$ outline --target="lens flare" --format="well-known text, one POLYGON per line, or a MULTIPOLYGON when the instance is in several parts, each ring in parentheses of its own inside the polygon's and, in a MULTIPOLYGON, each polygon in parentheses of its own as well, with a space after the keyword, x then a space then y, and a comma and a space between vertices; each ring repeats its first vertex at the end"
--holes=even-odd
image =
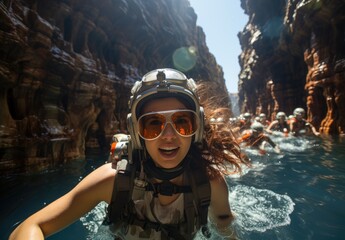
POLYGON ((182 47, 176 50, 175 51, 173 54, 173 61, 174 67, 181 71, 188 71, 194 67, 196 63, 197 59, 197 51, 195 47, 191 46, 192 47, 182 47))

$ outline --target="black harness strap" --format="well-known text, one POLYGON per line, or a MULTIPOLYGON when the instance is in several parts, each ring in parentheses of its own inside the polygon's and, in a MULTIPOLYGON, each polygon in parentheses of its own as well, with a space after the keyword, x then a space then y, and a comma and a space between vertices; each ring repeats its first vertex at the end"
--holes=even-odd
POLYGON ((118 170, 115 177, 113 190, 111 202, 108 207, 107 221, 109 223, 113 222, 114 223, 122 221, 125 208, 127 207, 131 200, 132 192, 132 188, 134 181, 136 171, 132 170, 136 166, 133 166, 127 162, 125 166, 118 170), (116 210, 112 209, 116 206, 116 210))
POLYGON ((174 184, 169 181, 164 181, 160 183, 148 184, 146 187, 146 191, 152 191, 154 192, 154 196, 156 196, 159 194, 161 194, 167 196, 171 196, 174 194, 181 193, 185 193, 192 192, 192 190, 191 186, 181 186, 174 184))
POLYGON ((192 240, 193 236, 195 226, 196 214, 195 215, 196 209, 197 211, 195 204, 194 206, 193 194, 191 193, 186 193, 184 196, 184 206, 185 216, 187 224, 187 229, 183 229, 186 231, 187 235, 191 237, 192 240))
POLYGON ((197 211, 196 211, 198 215, 197 217, 198 221, 196 225, 196 226, 201 227, 205 225, 207 225, 208 219, 208 209, 210 204, 211 196, 211 188, 209 180, 206 174, 206 171, 201 169, 194 169, 192 173, 194 173, 189 175, 190 177, 189 181, 192 187, 192 191, 194 199, 196 205, 197 211))

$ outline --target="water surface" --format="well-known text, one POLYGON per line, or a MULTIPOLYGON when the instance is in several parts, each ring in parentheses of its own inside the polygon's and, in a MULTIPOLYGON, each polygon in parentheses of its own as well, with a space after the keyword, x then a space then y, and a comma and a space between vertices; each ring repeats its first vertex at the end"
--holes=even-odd
MULTIPOLYGON (((243 176, 234 176, 226 178, 230 189, 229 198, 232 209, 236 215, 235 226, 241 239, 314 239, 344 239, 345 233, 344 221, 345 215, 345 139, 340 137, 334 138, 289 138, 274 136, 273 138, 281 147, 283 154, 279 156, 268 147, 265 156, 252 149, 244 149, 252 161, 252 168, 244 168, 243 176)), ((106 157, 93 154, 89 154, 86 161, 77 161, 66 166, 39 174, 28 176, 20 176, 2 177, 0 187, 1 192, 0 207, 0 239, 7 239, 9 234, 16 225, 28 216, 68 191, 92 170, 104 163, 106 157)), ((111 239, 106 231, 99 226, 104 216, 104 202, 72 225, 48 239, 72 239, 111 239)), ((214 235, 213 239, 222 239, 214 235)))

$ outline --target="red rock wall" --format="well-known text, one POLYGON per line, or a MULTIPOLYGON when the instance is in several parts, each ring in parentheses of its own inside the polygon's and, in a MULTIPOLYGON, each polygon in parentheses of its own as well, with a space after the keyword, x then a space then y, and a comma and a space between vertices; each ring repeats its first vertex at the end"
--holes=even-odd
POLYGON ((249 16, 249 21, 244 30, 239 36, 243 51, 240 60, 241 68, 239 87, 239 96, 242 112, 247 111, 258 114, 264 112, 273 118, 278 111, 283 111, 290 115, 295 107, 304 107, 307 111, 307 118, 322 132, 328 134, 344 134, 345 128, 345 28, 345 2, 341 0, 313 0, 309 1, 295 0, 241 0, 242 7, 249 16))
POLYGON ((125 124, 129 91, 133 83, 149 70, 162 67, 176 67, 172 58, 174 51, 182 47, 191 47, 195 52, 190 53, 190 58, 197 60, 193 69, 184 65, 188 75, 198 81, 204 81, 217 87, 219 93, 227 95, 222 70, 208 50, 202 29, 196 26, 196 15, 187 0, 122 0, 116 1, 72 0, 5 0, 0 3, 0 123, 0 172, 6 172, 39 170, 62 163, 71 159, 83 158, 87 147, 108 150, 110 137, 115 133, 127 129, 125 124))

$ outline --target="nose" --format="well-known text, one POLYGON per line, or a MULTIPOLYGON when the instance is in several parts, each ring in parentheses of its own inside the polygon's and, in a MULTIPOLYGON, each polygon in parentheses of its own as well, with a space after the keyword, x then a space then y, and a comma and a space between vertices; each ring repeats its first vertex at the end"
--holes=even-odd
POLYGON ((163 129, 162 138, 170 139, 171 138, 175 138, 176 136, 176 130, 175 132, 174 128, 171 123, 167 123, 167 124, 164 130, 163 129))

